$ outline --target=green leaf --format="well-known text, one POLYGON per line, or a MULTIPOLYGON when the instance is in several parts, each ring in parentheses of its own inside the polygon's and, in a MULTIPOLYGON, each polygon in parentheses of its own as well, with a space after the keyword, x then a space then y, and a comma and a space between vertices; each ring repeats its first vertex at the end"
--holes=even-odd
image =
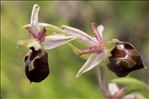
POLYGON ((124 77, 126 78, 121 78, 113 79, 112 82, 113 82, 124 85, 127 87, 128 87, 128 92, 136 91, 139 92, 146 97, 148 97, 149 98, 148 94, 149 92, 149 86, 148 86, 143 82, 137 79, 129 77, 124 77))

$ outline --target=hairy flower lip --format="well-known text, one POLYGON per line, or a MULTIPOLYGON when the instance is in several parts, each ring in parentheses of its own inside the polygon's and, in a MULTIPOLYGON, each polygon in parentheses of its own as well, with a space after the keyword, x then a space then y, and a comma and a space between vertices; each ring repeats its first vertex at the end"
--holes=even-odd
POLYGON ((30 81, 31 82, 40 82, 46 78, 49 74, 49 67, 48 60, 48 56, 47 52, 44 51, 39 49, 39 50, 36 51, 33 47, 29 48, 32 50, 26 55, 24 59, 25 65, 25 72, 27 77, 30 81))
POLYGON ((144 66, 141 58, 138 53, 136 49, 131 43, 127 42, 121 42, 123 43, 118 43, 115 47, 111 52, 111 56, 109 57, 109 61, 108 68, 112 71, 119 77, 123 77, 127 75, 131 72, 135 70, 141 69, 145 67, 144 66), (126 54, 123 54, 124 53, 126 54))

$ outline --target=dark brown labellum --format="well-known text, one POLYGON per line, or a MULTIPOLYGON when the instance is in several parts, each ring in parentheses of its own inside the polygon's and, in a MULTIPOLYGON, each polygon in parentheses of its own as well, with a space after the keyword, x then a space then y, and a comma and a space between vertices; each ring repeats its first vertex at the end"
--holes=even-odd
POLYGON ((32 47, 30 52, 26 55, 24 59, 25 65, 25 72, 27 77, 30 81, 31 82, 40 82, 46 78, 49 74, 49 69, 48 60, 48 56, 47 52, 44 51, 39 49, 38 51, 35 51, 33 47, 32 47))
POLYGON ((142 61, 141 57, 138 55, 137 51, 133 45, 131 43, 127 42, 122 42, 124 43, 118 43, 115 47, 111 52, 112 56, 110 58, 109 56, 109 61, 108 68, 113 71, 116 75, 120 77, 124 77, 124 76, 128 75, 128 73, 132 72, 132 71, 140 69, 144 67, 142 61))

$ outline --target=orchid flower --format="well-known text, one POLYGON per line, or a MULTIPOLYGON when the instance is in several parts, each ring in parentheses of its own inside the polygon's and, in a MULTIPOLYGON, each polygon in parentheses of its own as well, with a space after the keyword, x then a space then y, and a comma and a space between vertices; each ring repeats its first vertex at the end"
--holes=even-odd
POLYGON ((25 40, 19 40, 17 43, 18 48, 20 46, 26 47, 31 49, 26 55, 24 59, 25 65, 25 72, 27 77, 30 81, 31 82, 40 82, 45 79, 48 75, 49 74, 48 53, 47 54, 46 49, 53 49, 62 45, 66 44, 72 40, 73 40, 77 37, 72 36, 58 35, 55 34, 55 35, 46 36, 46 26, 47 28, 51 27, 55 29, 57 31, 62 31, 56 27, 46 23, 38 23, 38 16, 40 8, 37 4, 34 4, 31 16, 30 23, 30 24, 25 25, 24 28, 26 28, 28 32, 31 37, 31 39, 25 40), (44 28, 41 28, 42 27, 44 28))
POLYGON ((84 73, 92 69, 98 65, 102 66, 101 65, 101 64, 108 65, 108 68, 112 71, 118 76, 121 77, 125 76, 130 72, 134 70, 140 69, 144 67, 140 56, 139 56, 137 51, 134 46, 130 43, 128 42, 124 42, 120 41, 117 39, 113 39, 109 41, 105 42, 103 37, 102 34, 104 30, 104 28, 102 25, 96 26, 96 24, 92 22, 91 27, 92 29, 95 37, 93 37, 84 32, 80 30, 69 26, 63 25, 62 30, 63 28, 64 33, 65 33, 68 35, 75 36, 79 39, 86 43, 89 47, 80 51, 79 55, 87 54, 91 54, 85 63, 80 69, 77 74, 76 77, 77 78, 83 74, 84 73))
POLYGON ((41 48, 46 49, 52 49, 60 46, 66 44, 72 40, 76 39, 75 38, 74 36, 66 36, 62 34, 58 34, 47 36, 46 35, 46 26, 47 28, 51 25, 50 24, 44 23, 38 23, 38 16, 40 7, 36 4, 34 4, 31 16, 30 22, 31 23, 24 26, 22 27, 25 28, 26 28, 28 32, 31 37, 31 39, 27 40, 22 40, 18 41, 17 45, 20 46, 28 47, 28 48, 32 47, 36 48, 34 49, 37 50, 41 48), (39 27, 43 27, 42 29, 39 27))
MULTIPOLYGON (((86 62, 81 68, 77 74, 76 77, 78 77, 82 74, 92 69, 99 64, 108 57, 110 56, 110 53, 108 53, 112 50, 108 51, 109 50, 104 50, 106 46, 105 45, 104 40, 102 34, 104 30, 104 27, 101 25, 98 26, 96 30, 96 28, 94 23, 92 23, 92 26, 93 32, 95 36, 96 37, 92 37, 90 36, 86 33, 78 29, 67 26, 64 25, 63 27, 64 33, 66 33, 70 35, 75 36, 85 42, 86 42, 89 47, 90 48, 85 49, 80 52, 80 55, 88 53, 92 53, 91 54, 87 61, 86 62)), ((114 44, 112 42, 119 42, 118 40, 114 40, 109 42, 108 43, 109 45, 108 46, 114 47, 114 44), (111 42, 111 44, 109 43, 111 42)))

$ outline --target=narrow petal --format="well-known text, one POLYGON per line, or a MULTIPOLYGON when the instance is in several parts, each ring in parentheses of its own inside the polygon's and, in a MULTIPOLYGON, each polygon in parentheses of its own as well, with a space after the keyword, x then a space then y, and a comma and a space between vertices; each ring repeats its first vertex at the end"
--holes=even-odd
POLYGON ((84 65, 83 65, 79 71, 76 76, 76 78, 80 77, 82 74, 92 69, 99 64, 105 59, 106 59, 106 57, 105 53, 102 53, 98 54, 92 54, 88 59, 84 65))
POLYGON ((99 43, 100 44, 104 42, 102 35, 101 34, 103 33, 100 33, 102 28, 104 27, 102 25, 101 29, 99 25, 99 29, 100 31, 97 30, 97 28, 96 23, 91 23, 91 27, 95 36, 96 39, 99 43))
POLYGON ((103 25, 99 25, 97 28, 97 30, 100 36, 103 38, 102 32, 103 34, 104 29, 103 25))
POLYGON ((51 36, 47 36, 45 37, 45 41, 42 43, 45 49, 51 49, 61 46, 70 42, 70 41, 75 39, 77 37, 71 36, 58 35, 55 35, 51 36))
POLYGON ((94 38, 90 36, 86 33, 78 29, 64 25, 63 24, 63 28, 62 26, 64 33, 65 33, 69 35, 75 36, 80 39, 82 40, 90 46, 93 46, 98 44, 98 43, 94 38))
POLYGON ((35 33, 33 32, 31 27, 28 27, 26 28, 28 32, 31 37, 32 38, 36 39, 37 37, 35 33))
POLYGON ((40 28, 38 22, 38 16, 40 8, 38 5, 39 4, 34 4, 32 11, 30 23, 32 25, 32 29, 35 34, 38 35, 39 31, 40 33, 40 28))
MULTIPOLYGON (((40 27, 41 28, 45 27, 48 31, 62 34, 63 33, 62 29, 54 25, 46 23, 38 23, 40 27)), ((27 28, 33 26, 31 24, 27 24, 23 26, 23 28, 27 28)))
POLYGON ((101 50, 100 46, 95 46, 91 47, 81 50, 80 55, 92 53, 101 53, 102 52, 102 48, 101 50))
POLYGON ((39 42, 34 39, 30 39, 28 40, 19 40, 17 43, 17 47, 24 47, 28 48, 33 47, 36 49, 34 50, 39 50, 41 48, 41 44, 40 46, 39 42))

